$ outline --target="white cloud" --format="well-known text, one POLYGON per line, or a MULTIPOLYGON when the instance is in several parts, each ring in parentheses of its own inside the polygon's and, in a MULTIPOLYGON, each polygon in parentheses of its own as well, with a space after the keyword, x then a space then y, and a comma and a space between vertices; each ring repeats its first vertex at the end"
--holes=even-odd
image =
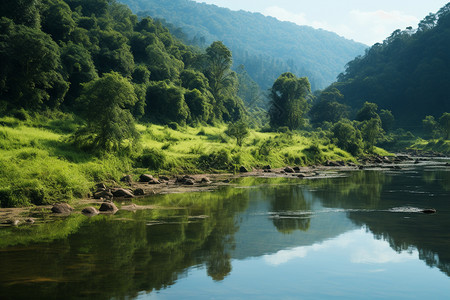
POLYGON ((351 10, 341 18, 328 19, 330 21, 317 20, 313 20, 305 12, 294 12, 278 6, 272 6, 267 8, 263 12, 264 15, 271 16, 283 21, 289 21, 301 25, 306 25, 318 29, 322 29, 334 32, 341 36, 371 45, 377 42, 381 42, 391 34, 395 29, 404 29, 409 26, 416 26, 420 20, 416 17, 397 10, 389 11, 380 10, 372 11, 351 10))
MULTIPOLYGON (((299 259, 307 257, 310 254, 315 252, 328 251, 332 248, 334 252, 340 251, 346 255, 349 262, 357 264, 375 264, 400 263, 405 261, 418 259, 418 250, 409 251, 405 251, 398 253, 393 250, 386 241, 376 240, 371 233, 367 233, 364 229, 360 229, 343 234, 334 239, 309 246, 304 246, 286 250, 282 250, 270 255, 265 255, 264 259, 267 264, 274 266, 282 265, 294 259, 299 259)), ((378 269, 373 272, 382 272, 384 269, 378 269)))

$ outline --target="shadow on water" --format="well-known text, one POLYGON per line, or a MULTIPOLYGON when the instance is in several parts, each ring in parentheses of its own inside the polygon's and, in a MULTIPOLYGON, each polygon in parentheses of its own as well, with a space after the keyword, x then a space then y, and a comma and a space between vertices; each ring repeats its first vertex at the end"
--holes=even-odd
POLYGON ((395 251, 417 248, 421 260, 450 276, 450 208, 448 188, 450 179, 448 169, 427 170, 415 169, 411 173, 374 171, 351 172, 347 177, 314 180, 280 179, 242 179, 239 188, 227 187, 215 192, 162 195, 136 201, 141 205, 157 205, 168 209, 120 211, 115 215, 101 215, 90 219, 81 215, 73 215, 65 219, 51 220, 40 225, 0 229, 0 299, 38 299, 92 298, 101 299, 136 297, 142 291, 151 292, 169 287, 187 275, 190 268, 203 268, 212 280, 221 281, 232 272, 232 260, 258 256, 301 245, 311 245, 337 236, 353 228, 364 227, 380 239, 386 240, 395 251), (420 214, 412 208, 435 207, 438 212, 432 215, 420 214))

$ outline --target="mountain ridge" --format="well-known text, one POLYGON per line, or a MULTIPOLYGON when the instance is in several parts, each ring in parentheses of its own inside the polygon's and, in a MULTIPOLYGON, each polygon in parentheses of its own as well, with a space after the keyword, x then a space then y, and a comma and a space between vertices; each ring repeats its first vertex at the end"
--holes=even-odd
POLYGON ((313 89, 321 89, 334 82, 338 74, 342 72, 346 63, 364 52, 368 46, 354 41, 346 39, 333 32, 322 29, 316 29, 305 25, 301 26, 289 21, 282 21, 270 16, 266 16, 257 12, 250 12, 243 10, 236 11, 210 4, 200 3, 188 0, 165 1, 161 0, 120 0, 140 16, 149 15, 155 18, 162 18, 183 30, 191 40, 202 39, 205 45, 217 40, 221 40, 232 50, 235 66, 243 64, 252 78, 264 89, 269 88, 274 81, 281 73, 289 71, 301 76, 306 76, 310 79, 313 89))

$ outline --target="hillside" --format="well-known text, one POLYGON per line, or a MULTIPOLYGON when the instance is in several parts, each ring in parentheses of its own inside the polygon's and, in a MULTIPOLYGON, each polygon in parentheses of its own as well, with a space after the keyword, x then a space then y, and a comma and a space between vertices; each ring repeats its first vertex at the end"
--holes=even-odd
POLYGON ((329 89, 337 88, 344 96, 343 102, 354 108, 361 107, 365 101, 375 102, 382 109, 391 110, 396 119, 396 127, 401 127, 415 132, 422 128, 422 120, 428 115, 438 118, 445 112, 450 112, 450 99, 448 89, 450 78, 450 2, 435 14, 430 14, 420 22, 417 29, 410 27, 405 30, 396 30, 382 43, 377 43, 366 51, 365 55, 358 57, 347 64, 346 70, 329 89))
POLYGON ((216 40, 222 40, 233 53, 235 67, 243 64, 251 77, 264 89, 268 89, 280 74, 289 71, 299 76, 308 76, 313 90, 324 88, 336 79, 337 75, 343 71, 346 63, 358 55, 362 54, 366 46, 343 38, 334 33, 305 26, 299 26, 293 23, 280 21, 271 17, 266 17, 261 14, 242 11, 234 11, 208 4, 185 0, 119 0, 128 5, 138 15, 149 15, 155 18, 162 18, 182 29, 190 41, 200 45, 207 45, 216 40))

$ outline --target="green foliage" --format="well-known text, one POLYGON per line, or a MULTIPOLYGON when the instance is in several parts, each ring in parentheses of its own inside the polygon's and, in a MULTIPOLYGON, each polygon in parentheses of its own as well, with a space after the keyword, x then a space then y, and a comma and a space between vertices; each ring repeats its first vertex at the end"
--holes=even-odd
POLYGON ((249 135, 248 125, 242 120, 234 123, 229 123, 228 127, 225 133, 231 137, 232 137, 236 138, 238 147, 239 146, 241 148, 243 140, 249 135))
POLYGON ((62 78, 61 71, 60 50, 57 44, 52 40, 50 36, 37 29, 20 25, 15 25, 10 19, 2 18, 0 21, 0 61, 2 61, 0 68, 0 98, 4 101, 6 101, 9 108, 17 108, 38 109, 44 107, 58 107, 62 101, 68 89, 68 83, 62 78))
POLYGON ((274 83, 271 92, 271 104, 269 112, 271 125, 274 127, 287 126, 291 130, 300 128, 304 123, 303 117, 307 112, 308 107, 306 97, 310 91, 310 83, 306 77, 300 78, 291 73, 283 73, 274 83))
POLYGON ((151 16, 157 18, 164 19, 173 24, 171 32, 188 42, 204 48, 214 41, 221 41, 230 48, 233 54, 234 67, 244 65, 249 75, 260 87, 264 91, 270 88, 279 75, 288 71, 297 75, 306 76, 310 79, 314 90, 326 87, 329 83, 333 82, 348 61, 363 53, 367 46, 347 40, 333 33, 304 26, 299 26, 293 23, 284 22, 258 14, 242 11, 231 11, 227 9, 194 1, 176 0, 169 1, 155 0, 121 0, 141 16, 151 16), (180 26, 185 34, 179 34, 180 26))
MULTIPOLYGON (((407 128, 419 133, 422 127, 418 126, 426 115, 437 116, 449 110, 448 91, 445 83, 450 81, 450 73, 447 68, 450 63, 448 36, 450 21, 449 5, 447 3, 438 13, 429 15, 419 23, 419 27, 416 31, 409 27, 402 31, 398 29, 382 42, 376 44, 366 51, 365 55, 357 57, 348 63, 345 72, 338 76, 338 82, 334 85, 345 96, 344 103, 354 107, 360 107, 364 99, 370 100, 379 106, 392 112, 396 119, 396 126, 407 128)), ((365 116, 366 121, 374 116, 365 116)))
POLYGON ((232 159, 231 154, 228 150, 224 149, 220 149, 209 154, 205 154, 200 156, 198 160, 198 165, 200 169, 205 170, 228 170, 232 168, 232 159))
POLYGON ((84 85, 82 94, 78 100, 83 106, 83 115, 86 121, 86 126, 82 127, 74 136, 75 143, 82 147, 90 148, 96 151, 118 151, 126 147, 134 147, 138 139, 138 135, 130 109, 133 107, 137 100, 132 84, 116 72, 106 74, 102 77, 84 85))
POLYGON ((370 121, 368 120, 379 118, 379 116, 377 112, 378 108, 377 104, 368 102, 365 102, 363 106, 358 112, 356 116, 356 120, 359 121, 370 121))
POLYGON ((313 105, 310 110, 309 114, 311 118, 311 122, 315 124, 321 124, 327 122, 335 123, 342 119, 349 118, 349 108, 347 105, 340 103, 344 97, 340 92, 340 91, 333 87, 332 87, 321 92, 317 100, 313 105))
POLYGON ((153 148, 145 148, 142 153, 137 159, 137 167, 146 168, 150 170, 158 170, 162 169, 166 167, 167 161, 166 156, 163 151, 153 148))
POLYGON ((341 120, 334 125, 331 130, 333 134, 333 138, 336 145, 341 148, 356 156, 362 152, 363 147, 363 143, 361 133, 349 120, 341 120))
POLYGON ((363 122, 361 127, 361 131, 366 150, 370 152, 372 152, 376 143, 383 137, 384 132, 382 128, 380 119, 378 118, 373 118, 371 119, 363 122))
POLYGON ((386 132, 388 132, 394 127, 395 119, 391 111, 382 109, 383 110, 380 110, 379 116, 381 121, 383 130, 386 132))
POLYGON ((185 101, 183 88, 161 81, 160 82, 152 83, 147 90, 147 114, 150 120, 154 122, 166 123, 172 121, 176 122, 181 125, 184 125, 188 119, 190 114, 189 108, 185 101))
POLYGON ((449 140, 450 138, 450 113, 445 112, 442 115, 439 119, 439 123, 443 133, 443 138, 447 140, 449 140))

